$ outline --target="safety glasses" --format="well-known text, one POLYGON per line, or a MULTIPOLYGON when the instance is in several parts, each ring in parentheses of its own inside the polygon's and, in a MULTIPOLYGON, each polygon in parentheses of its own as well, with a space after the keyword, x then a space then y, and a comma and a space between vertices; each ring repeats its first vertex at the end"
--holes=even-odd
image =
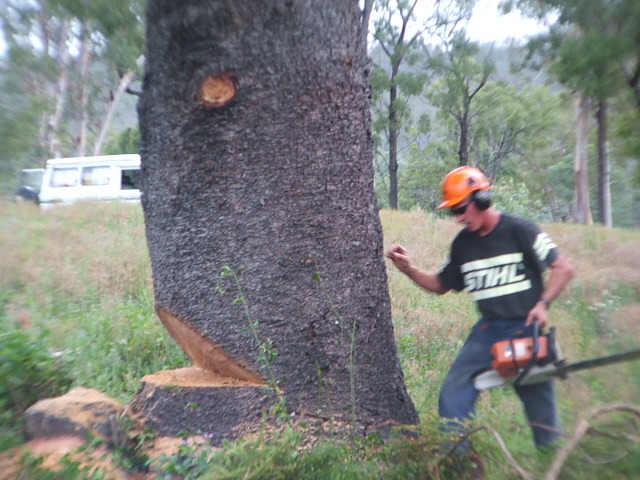
POLYGON ((463 215, 466 211, 468 207, 471 203, 473 201, 468 201, 468 202, 461 206, 455 208, 451 208, 449 211, 452 216, 463 215))

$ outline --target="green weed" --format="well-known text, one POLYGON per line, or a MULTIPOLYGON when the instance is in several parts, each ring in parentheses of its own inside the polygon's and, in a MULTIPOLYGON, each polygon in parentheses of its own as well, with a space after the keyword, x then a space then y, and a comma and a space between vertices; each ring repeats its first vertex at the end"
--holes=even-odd
POLYGON ((22 415, 31 405, 41 399, 64 393, 70 385, 71 378, 62 360, 53 356, 46 347, 46 334, 34 339, 6 318, 4 302, 0 302, 0 450, 5 450, 22 441, 23 420, 22 415))
POLYGON ((323 480, 329 478, 339 480, 344 479, 375 478, 373 465, 359 457, 350 444, 336 443, 321 443, 310 449, 305 449, 302 443, 303 436, 301 432, 288 428, 284 432, 278 433, 268 439, 264 437, 227 444, 211 458, 208 470, 199 480, 243 479, 252 480, 292 480, 296 479, 323 480))

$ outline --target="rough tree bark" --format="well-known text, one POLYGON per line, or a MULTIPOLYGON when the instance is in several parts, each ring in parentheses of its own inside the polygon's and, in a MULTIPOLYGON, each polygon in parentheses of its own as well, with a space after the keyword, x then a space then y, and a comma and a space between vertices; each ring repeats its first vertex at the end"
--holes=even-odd
MULTIPOLYGON (((381 227, 375 203, 368 101, 368 59, 359 31, 360 13, 357 0, 236 0, 200 1, 150 0, 148 8, 147 47, 143 93, 139 103, 142 167, 141 188, 158 315, 198 367, 224 375, 247 388, 272 381, 279 383, 289 410, 354 422, 363 431, 382 422, 416 423, 418 417, 405 387, 394 340, 383 252, 381 227)), ((241 387, 237 389, 238 402, 242 402, 241 387)))

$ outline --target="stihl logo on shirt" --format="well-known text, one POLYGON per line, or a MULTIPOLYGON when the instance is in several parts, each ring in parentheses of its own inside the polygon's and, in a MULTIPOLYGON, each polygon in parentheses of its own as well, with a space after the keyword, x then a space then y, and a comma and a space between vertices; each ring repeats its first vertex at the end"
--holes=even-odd
POLYGON ((464 278, 465 288, 471 295, 474 300, 488 299, 525 291, 531 288, 531 281, 521 273, 523 257, 523 253, 512 253, 489 258, 472 261, 461 265, 461 271, 464 278))

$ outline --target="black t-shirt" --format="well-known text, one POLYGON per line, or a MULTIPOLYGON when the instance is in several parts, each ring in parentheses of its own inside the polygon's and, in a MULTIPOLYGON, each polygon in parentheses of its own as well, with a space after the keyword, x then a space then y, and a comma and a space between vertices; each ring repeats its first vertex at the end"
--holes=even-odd
POLYGON ((468 291, 476 302, 483 317, 491 319, 523 319, 541 297, 544 288, 542 273, 559 255, 556 246, 547 234, 543 233, 533 222, 513 215, 502 213, 500 221, 494 230, 483 238, 465 228, 461 230, 452 243, 449 259, 440 270, 439 275, 444 286, 449 289, 468 291))

